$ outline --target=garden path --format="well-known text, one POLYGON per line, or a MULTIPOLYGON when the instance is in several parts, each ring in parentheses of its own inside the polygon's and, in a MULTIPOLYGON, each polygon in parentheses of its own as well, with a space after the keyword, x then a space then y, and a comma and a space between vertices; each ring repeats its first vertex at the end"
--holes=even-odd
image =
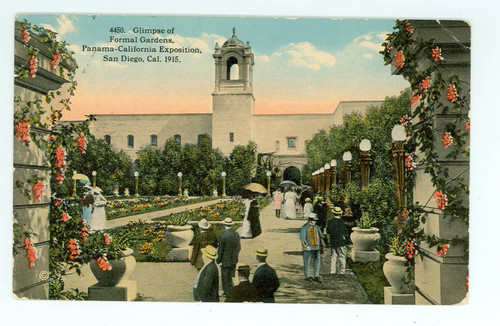
MULTIPOLYGON (((320 273, 324 282, 320 284, 303 280, 302 264, 302 255, 298 235, 300 227, 306 222, 302 219, 290 220, 279 219, 274 216, 273 205, 269 205, 261 211, 261 222, 263 233, 255 239, 242 239, 242 249, 239 256, 240 262, 250 264, 254 270, 257 263, 254 253, 256 247, 263 246, 269 250, 268 263, 277 270, 281 285, 275 295, 277 303, 314 303, 337 304, 366 304, 370 302, 356 278, 350 271, 344 276, 329 275, 328 249, 322 259, 320 273)), ((168 263, 138 263, 131 277, 132 280, 137 282, 137 291, 148 301, 193 302, 192 287, 197 275, 196 270, 188 263, 176 262, 168 263)), ((66 288, 78 288, 83 291, 97 282, 87 264, 82 269, 83 277, 72 275, 64 279, 66 288)))
POLYGON ((220 198, 208 201, 182 206, 140 214, 130 216, 126 217, 118 218, 111 220, 107 220, 105 226, 106 229, 114 228, 128 224, 129 222, 136 221, 151 222, 153 219, 175 213, 183 212, 189 210, 212 205, 219 203, 223 201, 231 200, 233 198, 227 197, 229 198, 220 198))

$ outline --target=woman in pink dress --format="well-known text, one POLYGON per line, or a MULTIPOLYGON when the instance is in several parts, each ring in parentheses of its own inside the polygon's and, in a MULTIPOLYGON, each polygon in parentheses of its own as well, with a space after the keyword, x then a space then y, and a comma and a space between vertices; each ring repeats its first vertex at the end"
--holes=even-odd
POLYGON ((281 208, 283 199, 283 195, 280 191, 279 189, 275 191, 273 196, 275 213, 277 218, 279 218, 281 213, 281 208))

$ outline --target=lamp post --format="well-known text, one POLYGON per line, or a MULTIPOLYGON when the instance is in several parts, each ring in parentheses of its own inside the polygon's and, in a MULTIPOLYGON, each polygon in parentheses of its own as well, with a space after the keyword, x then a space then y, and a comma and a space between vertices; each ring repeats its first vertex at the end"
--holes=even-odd
POLYGON ((318 170, 320 171, 319 176, 320 188, 320 192, 326 191, 325 190, 325 184, 324 175, 325 171, 324 167, 322 167, 318 170))
POLYGON ((97 173, 94 169, 94 171, 92 171, 92 182, 94 188, 96 185, 96 177, 97 173))
POLYGON ((360 170, 361 182, 361 188, 364 189, 368 185, 370 178, 370 170, 371 158, 369 152, 371 148, 371 144, 369 140, 368 139, 364 139, 360 142, 359 147, 361 151, 361 153, 358 162, 360 170))
POLYGON ((73 187, 72 198, 76 198, 76 179, 74 177, 77 173, 75 169, 73 172, 73 187))
POLYGON ((325 173, 324 177, 325 181, 325 191, 329 191, 330 189, 330 165, 331 164, 327 163, 324 165, 325 173))
POLYGON ((134 171, 135 183, 135 195, 136 197, 139 196, 138 189, 138 181, 139 173, 137 170, 135 173, 134 171))
POLYGON ((224 170, 221 174, 222 182, 222 195, 220 196, 225 197, 226 195, 226 185, 225 183, 226 179, 225 181, 226 175, 227 175, 225 171, 224 170))
POLYGON ((177 177, 178 175, 178 185, 179 183, 178 196, 181 197, 182 195, 182 174, 183 176, 182 172, 178 172, 177 177))
POLYGON ((271 171, 267 171, 266 173, 267 179, 267 186, 268 196, 270 196, 270 187, 271 175, 272 175, 271 171))
POLYGON ((342 180, 344 188, 347 184, 351 182, 351 166, 350 162, 352 159, 352 155, 350 151, 346 151, 343 155, 343 171, 342 180))
POLYGON ((392 145, 392 153, 393 161, 395 172, 395 182, 397 199, 398 209, 398 213, 394 220, 397 227, 398 234, 401 234, 404 220, 403 217, 403 213, 406 209, 405 186, 405 170, 404 162, 405 164, 404 142, 406 138, 406 134, 404 126, 397 124, 393 128, 391 134, 393 142, 392 145))
POLYGON ((337 161, 334 159, 332 159, 330 163, 331 169, 330 173, 331 177, 331 186, 336 185, 337 183, 336 172, 337 174, 337 161))

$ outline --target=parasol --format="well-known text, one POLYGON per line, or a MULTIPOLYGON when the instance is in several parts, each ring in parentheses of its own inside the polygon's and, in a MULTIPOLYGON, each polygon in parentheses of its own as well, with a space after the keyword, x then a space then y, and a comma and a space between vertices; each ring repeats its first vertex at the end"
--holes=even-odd
POLYGON ((286 180, 280 183, 280 187, 297 187, 297 184, 292 181, 288 180, 286 180))
POLYGON ((250 191, 264 194, 268 193, 267 189, 263 186, 261 184, 255 183, 251 183, 247 185, 243 188, 250 191))
POLYGON ((89 183, 90 183, 90 181, 88 177, 86 175, 77 173, 78 174, 74 174, 72 177, 73 180, 80 180, 85 181, 89 183))

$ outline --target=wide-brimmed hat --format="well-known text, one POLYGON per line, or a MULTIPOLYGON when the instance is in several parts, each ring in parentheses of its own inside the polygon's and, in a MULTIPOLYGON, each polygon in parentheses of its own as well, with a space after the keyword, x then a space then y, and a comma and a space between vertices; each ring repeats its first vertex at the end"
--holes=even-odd
POLYGON ((232 219, 228 217, 229 218, 224 219, 223 224, 229 226, 233 225, 234 224, 232 219))
POLYGON ((250 271, 251 269, 251 267, 247 264, 239 264, 241 265, 237 266, 237 270, 240 271, 250 271))
POLYGON ((209 229, 211 224, 204 218, 202 219, 198 222, 198 226, 199 228, 204 230, 209 229))
POLYGON ((82 187, 85 189, 94 189, 88 184, 87 184, 82 187))
POLYGON ((256 255, 258 256, 267 257, 268 255, 268 250, 262 247, 258 247, 255 252, 256 255))
POLYGON ((317 221, 318 219, 318 218, 316 213, 312 213, 312 212, 308 215, 308 219, 310 220, 314 220, 317 221))
POLYGON ((305 198, 305 202, 309 202, 312 200, 309 198, 305 198))
POLYGON ((216 258, 216 250, 213 246, 209 245, 205 246, 207 247, 201 249, 201 252, 207 257, 213 260, 214 259, 216 258))
POLYGON ((93 190, 95 193, 100 194, 102 193, 102 189, 99 187, 94 187, 93 190))
POLYGON ((342 211, 340 207, 334 207, 332 210, 333 214, 336 215, 341 215, 342 213, 342 211))

